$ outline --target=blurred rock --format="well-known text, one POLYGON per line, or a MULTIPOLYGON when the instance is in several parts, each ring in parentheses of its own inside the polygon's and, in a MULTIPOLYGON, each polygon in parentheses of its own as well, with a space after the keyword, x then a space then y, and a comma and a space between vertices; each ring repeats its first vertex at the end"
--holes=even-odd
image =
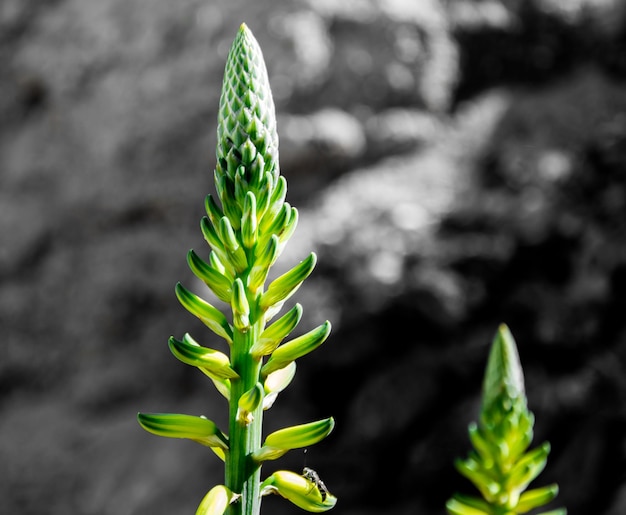
MULTIPOLYGON (((264 49, 278 108, 282 169, 289 182, 289 201, 300 210, 301 223, 274 272, 278 273, 313 250, 318 254, 318 268, 294 298, 304 305, 302 332, 328 318, 335 330, 323 347, 301 361, 296 379, 267 415, 268 428, 334 415, 337 430, 306 456, 348 513, 441 513, 446 499, 456 490, 471 493, 471 486, 456 473, 451 462, 468 451, 467 424, 476 417, 487 348, 499 322, 508 322, 519 344, 531 408, 536 414, 536 444, 549 439, 553 450, 540 484, 560 483, 559 503, 573 515, 621 513, 625 456, 626 264, 626 179, 625 13, 622 2, 488 1, 278 1, 57 0, 48 2, 6 1, 0 5, 0 311, 4 356, 0 363, 0 459, 7 469, 0 484, 0 512, 109 514, 192 512, 207 489, 222 478, 221 464, 211 453, 188 442, 171 442, 145 434, 134 421, 137 410, 204 414, 225 426, 226 404, 200 373, 175 361, 167 350, 167 337, 189 331, 202 343, 217 345, 205 328, 178 305, 172 290, 178 279, 199 293, 204 292, 185 265, 187 249, 207 250, 198 227, 204 195, 212 190, 216 116, 225 56, 239 23, 246 21, 264 49)), ((275 515, 294 512, 282 499, 266 500, 275 515)), ((302 454, 292 453, 279 466, 302 468, 302 454)))

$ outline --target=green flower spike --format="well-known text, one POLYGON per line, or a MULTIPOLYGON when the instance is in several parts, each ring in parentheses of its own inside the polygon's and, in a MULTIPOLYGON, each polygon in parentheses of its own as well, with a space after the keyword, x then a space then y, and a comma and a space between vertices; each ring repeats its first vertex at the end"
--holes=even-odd
POLYGON ((225 463, 225 484, 213 487, 200 503, 197 514, 257 515, 260 511, 261 496, 275 491, 309 512, 326 511, 335 505, 336 499, 310 469, 307 476, 280 470, 261 484, 261 470, 263 462, 278 458, 290 450, 310 446, 324 439, 335 426, 332 418, 282 429, 262 438, 263 413, 273 405, 279 393, 290 384, 296 374, 296 360, 313 351, 327 339, 331 328, 328 320, 309 332, 283 343, 302 318, 302 307, 297 304, 272 323, 267 325, 315 268, 316 258, 314 252, 266 286, 269 272, 296 228, 299 212, 286 202, 287 181, 280 175, 275 111, 261 48, 244 23, 237 33, 226 63, 218 117, 215 180, 217 196, 208 195, 205 200, 206 216, 200 221, 200 230, 211 249, 206 260, 192 250, 186 255, 189 268, 230 311, 229 316, 179 283, 174 290, 182 306, 226 342, 227 353, 202 346, 186 333, 181 340, 170 337, 169 347, 173 355, 185 364, 196 367, 210 379, 229 404, 229 429, 227 437, 207 418, 175 414, 138 414, 138 421, 143 428, 156 435, 189 439, 210 447, 225 463))
MULTIPOLYGON (((523 374, 515 341, 507 326, 501 325, 493 341, 484 378, 480 419, 478 424, 472 423, 469 427, 470 440, 474 449, 465 460, 457 460, 455 464, 458 471, 472 482, 481 494, 483 498, 456 494, 445 504, 450 515, 511 515, 522 514, 543 506, 552 501, 558 493, 557 484, 526 491, 527 486, 544 470, 550 448, 548 443, 527 452, 533 437, 534 416, 527 408, 523 374)), ((566 515, 566 509, 557 509, 541 515, 566 515)))

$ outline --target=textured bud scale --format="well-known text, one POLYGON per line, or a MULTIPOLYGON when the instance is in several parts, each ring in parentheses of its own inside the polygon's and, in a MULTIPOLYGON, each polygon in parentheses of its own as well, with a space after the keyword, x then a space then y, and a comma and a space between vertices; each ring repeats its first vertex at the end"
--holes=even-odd
POLYGON ((242 25, 235 38, 226 63, 218 116, 216 177, 224 183, 224 192, 220 198, 223 204, 235 197, 235 182, 240 180, 245 193, 250 190, 258 196, 264 186, 266 171, 271 174, 273 186, 277 182, 279 174, 278 153, 278 135, 276 127, 275 109, 266 68, 261 49, 258 43, 246 26, 242 25))

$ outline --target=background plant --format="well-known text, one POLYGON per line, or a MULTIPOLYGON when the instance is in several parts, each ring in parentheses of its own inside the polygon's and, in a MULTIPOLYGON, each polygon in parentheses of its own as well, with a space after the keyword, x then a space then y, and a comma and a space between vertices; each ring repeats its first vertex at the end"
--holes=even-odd
POLYGON ((289 385, 296 372, 296 360, 320 346, 330 334, 329 321, 304 334, 283 343, 301 319, 302 308, 298 303, 275 322, 268 324, 312 271, 317 259, 313 253, 290 270, 265 286, 270 271, 296 227, 299 213, 285 201, 287 184, 279 169, 277 132, 274 105, 262 52, 250 30, 242 24, 232 44, 225 68, 218 118, 215 181, 218 201, 208 194, 205 205, 207 214, 201 221, 201 230, 211 249, 207 262, 192 250, 188 254, 188 263, 194 274, 206 284, 218 299, 230 305, 232 315, 229 319, 218 309, 180 284, 176 284, 176 294, 181 304, 228 344, 229 354, 202 346, 189 334, 168 340, 170 351, 182 362, 196 367, 210 378, 229 404, 229 426, 227 435, 206 417, 177 414, 138 414, 138 420, 145 430, 161 436, 190 439, 208 447, 225 462, 225 484, 212 487, 200 504, 197 514, 229 513, 251 515, 259 513, 262 494, 278 493, 304 510, 319 512, 332 508, 337 501, 311 469, 305 469, 303 475, 280 469, 261 482, 261 468, 264 461, 277 459, 291 449, 308 447, 325 438, 333 428, 334 420, 329 418, 276 431, 262 438, 263 412, 271 407, 279 393, 289 385))
MULTIPOLYGON (((482 499, 478 497, 456 494, 446 503, 447 511, 452 515, 507 515, 522 514, 546 505, 556 497, 559 487, 555 484, 526 491, 527 487, 544 469, 551 446, 546 442, 534 449, 527 451, 533 439, 534 416, 527 408, 527 399, 525 393, 523 373, 515 341, 507 326, 501 325, 492 343, 483 383, 482 403, 479 422, 470 424, 469 429, 470 440, 474 448, 465 460, 457 460, 455 464, 459 472, 470 480, 481 493, 482 499)), ((565 508, 542 513, 544 515, 566 515, 565 508)))

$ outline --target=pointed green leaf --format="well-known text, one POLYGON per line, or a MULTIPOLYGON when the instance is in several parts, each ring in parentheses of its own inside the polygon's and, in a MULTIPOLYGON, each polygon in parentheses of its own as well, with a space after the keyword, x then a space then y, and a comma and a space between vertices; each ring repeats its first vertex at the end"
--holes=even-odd
POLYGON ((228 278, 203 260, 191 249, 186 257, 190 268, 197 277, 204 282, 219 299, 226 303, 230 303, 232 294, 232 284, 228 278))
POLYGON ((231 368, 229 357, 218 351, 200 346, 189 334, 184 334, 182 342, 171 336, 169 340, 169 347, 173 355, 184 363, 210 371, 214 376, 225 379, 239 378, 239 375, 231 368))
POLYGON ((228 343, 232 343, 233 339, 232 328, 223 314, 216 308, 209 303, 202 299, 185 288, 178 282, 175 290, 180 303, 191 313, 197 317, 208 327, 219 336, 223 337, 228 343))
POLYGON ((251 353, 256 357, 268 355, 272 353, 282 341, 296 327, 300 320, 302 315, 302 306, 297 304, 279 319, 273 323, 263 331, 251 349, 251 353))
POLYGON ((224 450, 228 450, 228 441, 226 437, 211 420, 201 417, 180 414, 158 413, 139 413, 137 417, 140 425, 147 431, 155 435, 173 438, 183 438, 190 439, 208 447, 216 447, 224 450))
POLYGON ((267 362, 262 368, 262 376, 266 377, 273 372, 284 367, 290 363, 314 350, 326 340, 331 330, 331 323, 327 321, 315 329, 279 346, 272 354, 267 362))

